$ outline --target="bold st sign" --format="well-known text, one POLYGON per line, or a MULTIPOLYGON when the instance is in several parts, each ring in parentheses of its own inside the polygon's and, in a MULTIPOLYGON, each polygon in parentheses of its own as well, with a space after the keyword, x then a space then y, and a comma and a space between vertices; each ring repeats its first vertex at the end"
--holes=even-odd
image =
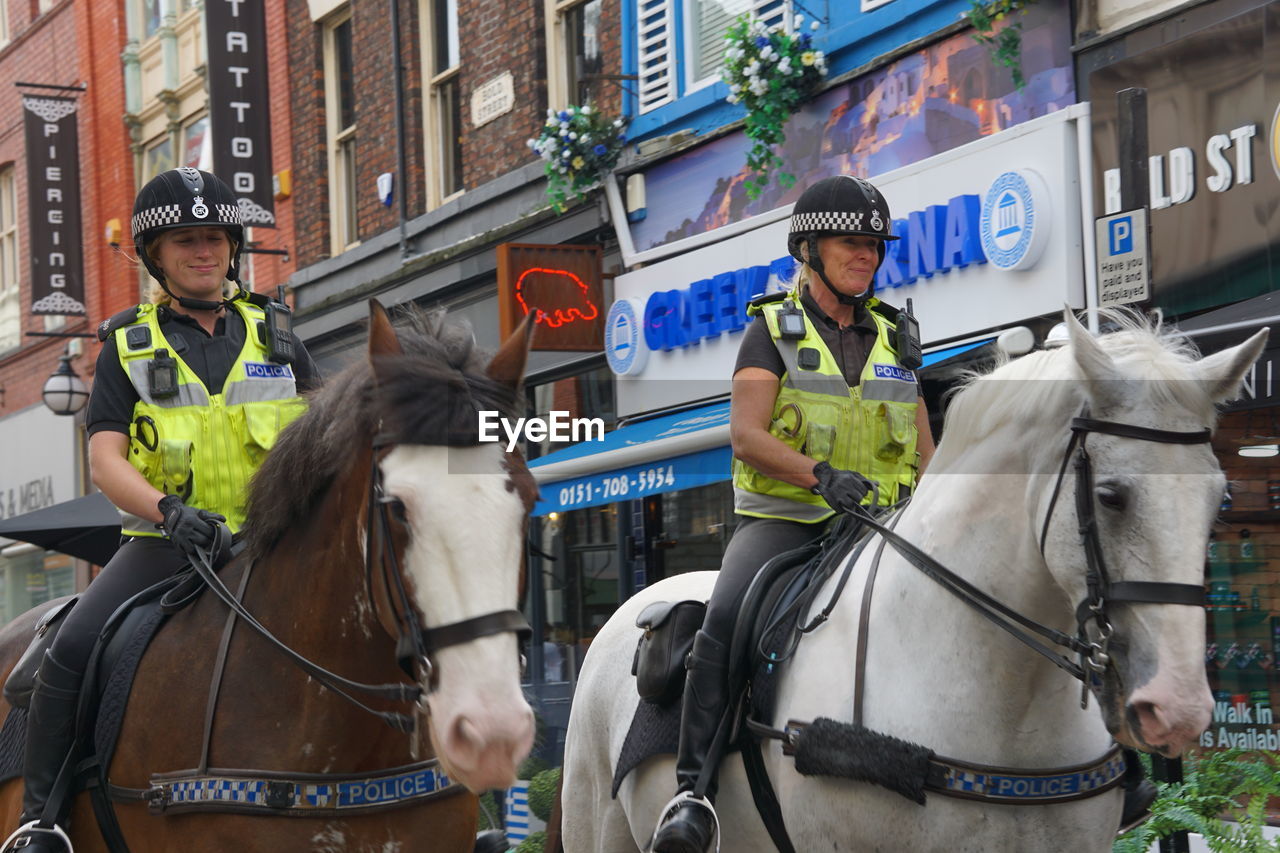
POLYGON ((28 172, 28 196, 32 282, 31 313, 38 315, 85 315, 82 259, 77 118, 77 102, 69 97, 23 96, 28 172))
POLYGON ((275 228, 269 105, 263 0, 206 0, 206 10, 211 129, 213 145, 213 171, 231 186, 238 200, 244 225, 275 228))

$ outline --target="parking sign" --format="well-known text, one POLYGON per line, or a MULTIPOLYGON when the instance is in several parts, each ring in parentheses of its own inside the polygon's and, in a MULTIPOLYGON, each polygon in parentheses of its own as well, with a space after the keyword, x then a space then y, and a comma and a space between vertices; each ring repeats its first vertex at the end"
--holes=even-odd
POLYGON ((1145 207, 1098 218, 1095 225, 1097 254, 1096 266, 1100 306, 1120 305, 1144 301, 1149 298, 1150 287, 1149 260, 1147 250, 1147 213, 1145 207))

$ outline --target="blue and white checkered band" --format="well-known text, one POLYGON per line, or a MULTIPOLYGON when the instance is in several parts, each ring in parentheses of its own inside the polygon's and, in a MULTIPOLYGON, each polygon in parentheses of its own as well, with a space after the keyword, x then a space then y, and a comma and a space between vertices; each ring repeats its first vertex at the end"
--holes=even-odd
POLYGON ((817 232, 862 232, 870 234, 882 234, 888 231, 887 217, 879 208, 873 207, 869 218, 865 216, 863 211, 849 212, 822 212, 794 214, 790 219, 790 234, 817 232))
POLYGON ((939 757, 933 759, 945 767, 945 784, 940 788, 928 787, 941 793, 955 796, 1010 804, 1031 805, 1076 799, 1101 793, 1118 784, 1125 770, 1125 760, 1118 747, 1096 764, 1082 768, 1053 770, 1036 773, 1021 773, 967 766, 939 757))
POLYGON ((182 217, 179 204, 174 203, 142 210, 131 218, 131 233, 136 236, 154 228, 176 224, 180 222, 182 217))
POLYGON ((293 779, 277 774, 257 776, 221 774, 162 780, 153 778, 148 800, 151 813, 198 811, 217 812, 221 811, 258 812, 271 815, 289 812, 318 815, 395 809, 457 792, 460 788, 439 767, 436 759, 363 777, 303 774, 293 779))

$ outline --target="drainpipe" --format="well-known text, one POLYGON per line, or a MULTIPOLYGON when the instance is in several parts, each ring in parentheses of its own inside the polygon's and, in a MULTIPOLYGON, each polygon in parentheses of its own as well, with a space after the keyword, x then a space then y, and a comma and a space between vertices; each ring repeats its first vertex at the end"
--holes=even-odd
POLYGON ((402 55, 400 37, 401 31, 399 17, 399 0, 390 0, 390 29, 392 41, 393 78, 396 140, 397 171, 394 192, 397 199, 400 256, 405 259, 409 254, 407 239, 407 212, 405 130, 403 115, 402 55))

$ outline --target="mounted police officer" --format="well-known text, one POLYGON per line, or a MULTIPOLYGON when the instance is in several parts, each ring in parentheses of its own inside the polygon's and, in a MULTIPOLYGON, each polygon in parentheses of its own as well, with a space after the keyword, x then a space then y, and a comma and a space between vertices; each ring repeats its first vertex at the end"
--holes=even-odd
POLYGON ((705 763, 719 760, 709 749, 730 697, 726 695, 731 635, 743 593, 762 566, 775 556, 822 537, 835 515, 874 502, 887 507, 907 497, 934 451, 926 408, 913 372, 901 365, 895 342, 897 312, 874 297, 874 276, 885 256, 885 241, 894 240, 888 204, 875 187, 863 179, 842 175, 816 182, 795 202, 787 248, 801 265, 794 292, 754 300, 747 312, 755 317, 741 343, 732 383, 731 433, 736 514, 743 516, 726 551, 702 627, 694 640, 684 693, 676 773, 680 792, 654 836, 654 853, 705 853, 715 837, 714 777, 701 798, 693 790, 705 763))
POLYGON ((182 569, 193 546, 207 547, 214 541, 217 523, 225 522, 233 533, 243 526, 247 483, 282 428, 305 409, 298 392, 318 382, 317 367, 284 322, 273 322, 282 310, 241 286, 238 269, 245 236, 236 196, 223 181, 207 172, 185 167, 164 172, 146 184, 136 198, 131 224, 137 255, 157 284, 150 304, 137 305, 105 321, 98 330, 102 342, 86 419, 93 481, 121 512, 123 545, 72 607, 38 669, 28 717, 22 826, 3 849, 58 853, 70 847, 57 822, 64 821, 71 794, 55 791, 59 774, 73 749, 78 694, 96 638, 108 618, 126 599, 182 569))

